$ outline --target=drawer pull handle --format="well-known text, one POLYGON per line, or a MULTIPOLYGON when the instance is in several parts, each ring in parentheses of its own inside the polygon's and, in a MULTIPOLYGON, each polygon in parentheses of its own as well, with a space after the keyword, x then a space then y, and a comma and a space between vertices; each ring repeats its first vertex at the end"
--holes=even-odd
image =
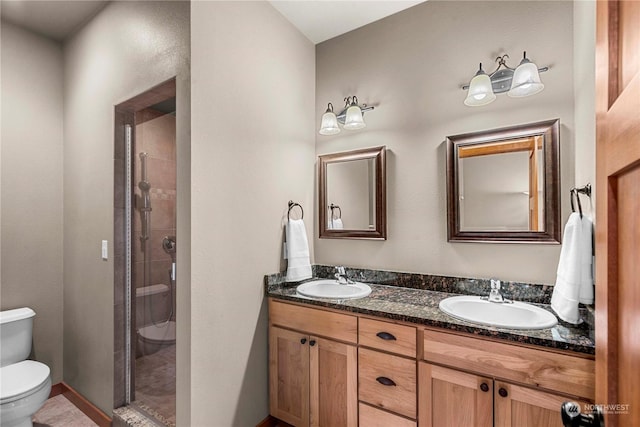
POLYGON ((379 332, 375 335, 384 340, 396 340, 396 337, 393 335, 387 332, 379 332))
POLYGON ((489 390, 489 387, 487 383, 482 383, 480 386, 481 391, 486 392, 490 391, 489 390))
POLYGON ((304 345, 305 344, 307 340, 306 338, 302 338, 300 341, 300 343, 304 345))
POLYGON ((310 346, 314 346, 316 343, 316 341, 314 340, 310 340, 309 343, 310 346))
POLYGON ((506 389, 501 387, 498 392, 501 397, 507 397, 508 395, 508 393, 506 389))
POLYGON ((376 381, 383 385, 388 386, 396 386, 396 383, 392 380, 386 377, 379 377, 375 379, 377 380, 376 381))

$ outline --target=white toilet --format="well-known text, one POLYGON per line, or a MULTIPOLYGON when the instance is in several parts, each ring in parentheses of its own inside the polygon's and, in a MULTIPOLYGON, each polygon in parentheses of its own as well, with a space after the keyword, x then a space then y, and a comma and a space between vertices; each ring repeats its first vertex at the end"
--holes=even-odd
POLYGON ((0 427, 32 427, 32 417, 48 398, 51 388, 50 368, 42 363, 27 359, 31 351, 33 318, 36 313, 28 307, 0 312, 0 427))

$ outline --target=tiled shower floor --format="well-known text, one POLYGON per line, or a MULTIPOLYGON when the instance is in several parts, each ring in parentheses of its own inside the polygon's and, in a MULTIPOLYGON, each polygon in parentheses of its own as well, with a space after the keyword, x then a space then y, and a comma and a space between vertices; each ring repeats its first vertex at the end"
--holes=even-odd
POLYGON ((141 357, 136 359, 135 382, 135 404, 167 426, 174 427, 176 422, 175 360, 176 347, 172 345, 150 355, 141 357))

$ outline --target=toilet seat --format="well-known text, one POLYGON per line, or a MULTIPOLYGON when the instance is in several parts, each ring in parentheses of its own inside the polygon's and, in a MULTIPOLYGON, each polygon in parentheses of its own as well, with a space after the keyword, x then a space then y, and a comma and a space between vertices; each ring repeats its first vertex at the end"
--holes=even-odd
POLYGON ((6 366, 0 368, 0 404, 10 403, 35 393, 41 388, 47 386, 50 375, 50 368, 46 365, 36 361, 27 360, 6 366))

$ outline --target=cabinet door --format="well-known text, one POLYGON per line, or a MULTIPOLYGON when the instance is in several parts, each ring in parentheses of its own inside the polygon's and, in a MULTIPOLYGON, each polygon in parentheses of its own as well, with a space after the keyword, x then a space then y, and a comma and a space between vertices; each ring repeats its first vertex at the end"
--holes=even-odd
POLYGON ((270 327, 269 338, 270 411, 271 415, 297 427, 309 427, 309 337, 304 334, 275 327, 270 327))
POLYGON ((493 427, 493 380, 479 376, 421 362, 419 366, 419 427, 467 427, 471 426, 480 427, 493 427))
MULTIPOLYGON (((532 389, 503 382, 495 381, 495 427, 563 427, 560 412, 561 403, 572 399, 560 396, 555 394, 532 389)), ((583 408, 586 402, 582 401, 577 401, 583 408)))
POLYGON ((357 350, 356 346, 319 338, 311 337, 309 342, 310 354, 310 413, 311 427, 356 427, 358 414, 357 387, 357 350))

